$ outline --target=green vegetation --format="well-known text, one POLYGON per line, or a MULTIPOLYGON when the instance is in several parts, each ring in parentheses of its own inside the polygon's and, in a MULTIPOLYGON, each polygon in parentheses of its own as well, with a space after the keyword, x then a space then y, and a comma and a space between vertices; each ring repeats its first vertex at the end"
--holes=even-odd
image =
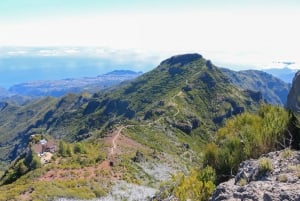
POLYGON ((248 183, 247 179, 243 178, 239 180, 238 183, 239 186, 244 186, 248 184, 248 183))
MULTIPOLYGON (((44 98, 20 107, 10 104, 0 112, 0 142, 6 145, 0 147, 0 158, 15 159, 11 166, 4 174, 0 191, 8 193, 4 195, 0 194, 0 200, 17 199, 28 192, 33 200, 49 200, 61 197, 83 199, 90 199, 105 195, 111 186, 111 172, 120 173, 113 176, 131 183, 153 186, 160 182, 145 170, 141 163, 132 161, 136 150, 126 149, 122 153, 111 156, 107 150, 111 147, 104 147, 101 137, 121 126, 126 126, 121 133, 131 139, 122 138, 123 142, 129 139, 128 146, 136 146, 147 162, 156 162, 162 164, 172 164, 176 171, 185 173, 174 176, 173 180, 166 182, 168 187, 163 194, 173 194, 181 200, 207 200, 213 191, 217 183, 234 175, 241 161, 251 158, 258 158, 261 154, 299 144, 299 136, 293 136, 298 130, 297 117, 289 114, 281 107, 262 104, 261 93, 241 89, 233 85, 225 75, 209 61, 195 54, 173 57, 163 62, 154 70, 121 87, 89 96, 69 94, 60 99, 44 98), (46 132, 52 138, 61 140, 57 143, 58 149, 49 163, 42 165, 36 154, 30 151, 23 155, 18 155, 28 146, 29 136, 39 134, 32 137, 31 143, 38 142, 46 132), (107 167, 101 169, 101 165, 107 167)), ((262 171, 269 171, 271 166, 266 162, 262 162, 262 171)), ((240 180, 239 186, 247 185, 247 181, 240 180)))
POLYGON ((13 182, 23 175, 27 173, 29 171, 34 170, 41 167, 41 162, 37 155, 31 151, 30 151, 23 157, 21 157, 12 164, 12 168, 11 166, 4 174, 1 179, 1 184, 8 184, 13 182))
POLYGON ((281 154, 281 156, 283 159, 287 159, 291 157, 292 157, 293 153, 291 149, 289 148, 285 149, 281 154))
POLYGON ((227 75, 234 84, 239 87, 246 90, 260 91, 261 92, 263 97, 267 102, 271 104, 284 106, 286 102, 286 99, 290 89, 290 85, 281 80, 275 77, 270 74, 257 70, 250 70, 234 71, 227 69, 221 69, 223 73, 227 75))
POLYGON ((280 146, 284 145, 288 137, 289 124, 291 119, 289 114, 282 108, 278 106, 262 105, 258 113, 258 114, 243 113, 227 121, 224 127, 220 128, 217 133, 215 141, 208 144, 204 150, 204 164, 210 165, 215 168, 220 181, 233 175, 237 172, 238 166, 242 161, 251 158, 257 158, 264 153, 270 152, 280 148, 286 148, 280 146))
POLYGON ((31 199, 36 200, 47 200, 61 197, 83 199, 92 199, 107 194, 109 183, 109 181, 103 180, 99 181, 100 175, 96 174, 91 180, 90 175, 95 173, 83 169, 89 167, 93 168, 105 158, 105 154, 101 151, 103 147, 102 143, 97 141, 91 142, 84 142, 72 144, 61 141, 60 140, 58 153, 56 153, 50 162, 44 165, 41 164, 40 159, 36 154, 31 151, 29 151, 27 155, 21 156, 5 173, 1 180, 2 184, 0 187, 0 192, 7 192, 4 194, 0 194, 0 200, 20 200, 20 196, 26 192, 30 194, 31 199), (53 179, 50 183, 40 178, 49 171, 54 171, 53 175, 57 173, 56 177, 60 177, 64 179, 53 179))
POLYGON ((270 160, 271 159, 266 158, 262 157, 264 158, 260 158, 258 162, 258 169, 260 174, 264 175, 272 171, 273 169, 272 164, 270 160))
POLYGON ((35 181, 28 184, 17 182, 19 183, 8 185, 1 187, 1 191, 6 192, 0 194, 0 200, 20 200, 20 197, 25 194, 28 193, 33 200, 44 201, 62 197, 72 199, 72 198, 81 199, 92 199, 98 197, 103 196, 107 194, 107 188, 102 187, 95 181, 91 181, 79 179, 74 180, 58 181, 49 182, 45 181, 36 182, 35 181))
MULTIPOLYGON (((184 174, 179 174, 173 177, 172 187, 170 189, 175 196, 181 200, 205 201, 210 197, 215 187, 214 180, 215 182, 215 171, 210 167, 206 167, 205 169, 199 170, 194 169, 189 172, 191 173, 187 176, 183 175, 184 174)), ((170 194, 170 192, 164 192, 164 194, 170 194)))

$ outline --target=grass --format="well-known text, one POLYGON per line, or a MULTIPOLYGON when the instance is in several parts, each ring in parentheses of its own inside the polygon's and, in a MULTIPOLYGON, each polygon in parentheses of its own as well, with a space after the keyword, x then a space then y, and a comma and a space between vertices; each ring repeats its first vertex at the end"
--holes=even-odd
POLYGON ((281 156, 283 159, 287 159, 293 156, 293 154, 292 150, 288 148, 289 149, 285 149, 281 154, 281 156))
POLYGON ((264 158, 260 158, 258 162, 258 167, 259 173, 264 174, 266 174, 272 171, 273 170, 272 163, 271 163, 270 159, 263 157, 264 158))
POLYGON ((298 165, 297 168, 296 172, 296 176, 300 179, 300 165, 298 165))
POLYGON ((238 185, 240 186, 244 186, 248 184, 248 183, 247 179, 243 178, 239 180, 238 185))
POLYGON ((284 183, 288 181, 288 179, 287 175, 283 174, 282 174, 278 176, 277 179, 279 182, 284 182, 284 183))

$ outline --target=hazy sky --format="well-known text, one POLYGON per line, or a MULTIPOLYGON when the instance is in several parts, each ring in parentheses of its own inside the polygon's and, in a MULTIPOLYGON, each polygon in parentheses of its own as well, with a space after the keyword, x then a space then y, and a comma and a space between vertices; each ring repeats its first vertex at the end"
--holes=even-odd
POLYGON ((85 0, 0 0, 0 46, 96 46, 116 50, 128 50, 138 52, 142 55, 160 55, 162 57, 189 52, 197 52, 221 65, 260 67, 275 65, 278 61, 295 61, 297 67, 300 63, 300 25, 300 0, 294 0, 189 0, 85 0))

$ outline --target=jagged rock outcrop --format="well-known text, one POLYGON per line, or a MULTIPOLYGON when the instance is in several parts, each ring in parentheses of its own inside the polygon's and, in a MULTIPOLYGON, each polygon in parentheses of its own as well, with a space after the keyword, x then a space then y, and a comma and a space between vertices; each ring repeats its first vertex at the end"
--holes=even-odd
POLYGON ((300 151, 283 150, 270 153, 261 157, 260 159, 256 160, 251 159, 240 164, 240 168, 236 177, 226 182, 222 183, 216 188, 210 201, 219 201, 228 200, 232 201, 243 200, 250 200, 277 201, 281 200, 300 201, 300 151))
POLYGON ((286 106, 289 109, 295 112, 300 112, 300 98, 299 100, 300 94, 300 71, 298 71, 295 75, 294 79, 293 80, 292 87, 288 95, 286 106))

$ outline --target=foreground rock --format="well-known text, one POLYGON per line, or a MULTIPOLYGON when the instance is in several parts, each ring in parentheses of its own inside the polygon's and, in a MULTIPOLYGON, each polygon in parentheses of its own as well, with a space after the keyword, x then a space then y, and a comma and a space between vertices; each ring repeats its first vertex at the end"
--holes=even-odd
POLYGON ((275 201, 279 200, 300 201, 300 152, 286 150, 273 152, 263 156, 257 160, 249 160, 241 163, 238 173, 236 177, 218 186, 212 196, 211 201, 215 201, 228 200, 232 201, 243 200, 252 200, 275 201))

